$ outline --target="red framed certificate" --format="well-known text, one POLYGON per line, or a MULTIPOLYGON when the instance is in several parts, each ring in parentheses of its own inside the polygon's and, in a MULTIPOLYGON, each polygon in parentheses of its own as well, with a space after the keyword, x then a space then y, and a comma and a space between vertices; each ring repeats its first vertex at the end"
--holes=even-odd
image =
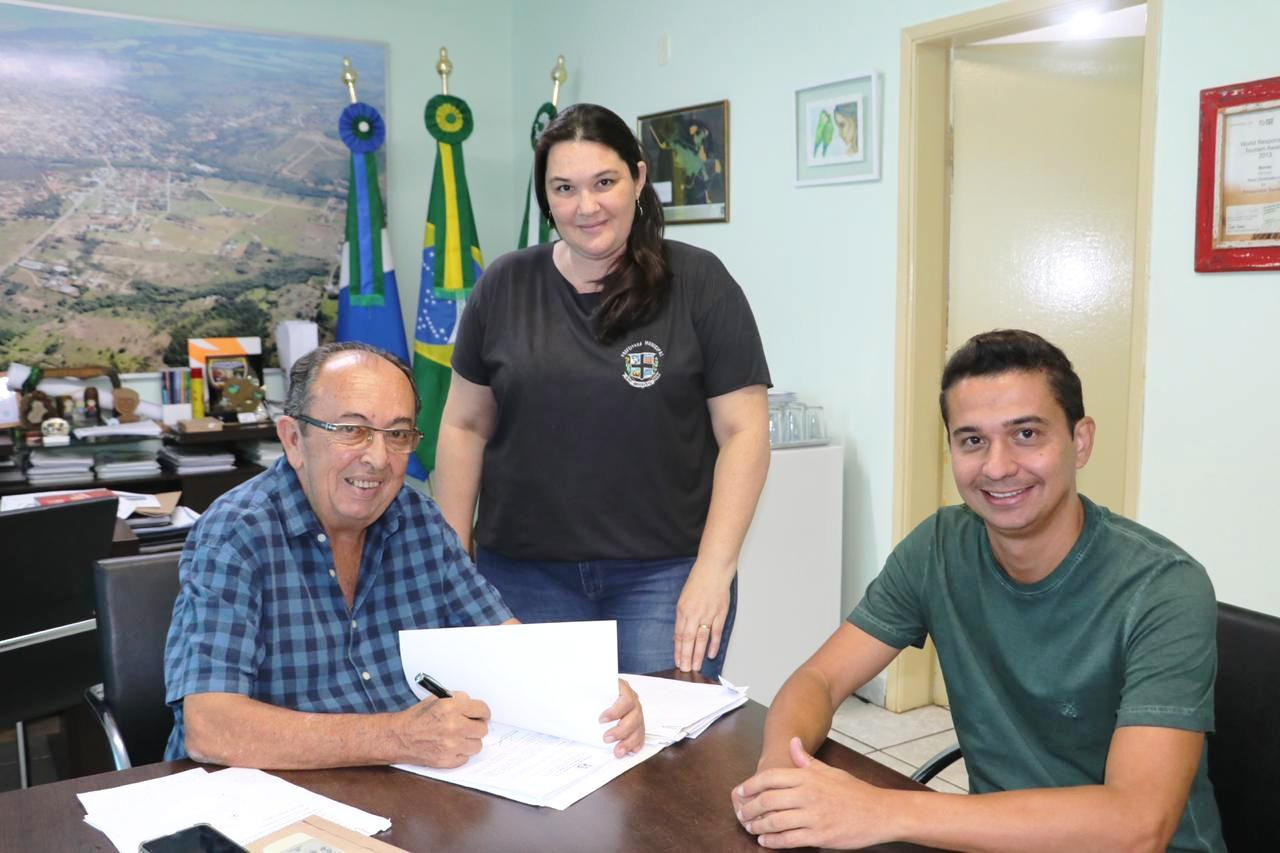
POLYGON ((1196 227, 1195 268, 1198 272, 1280 269, 1280 77, 1202 90, 1200 96, 1199 164, 1196 227))

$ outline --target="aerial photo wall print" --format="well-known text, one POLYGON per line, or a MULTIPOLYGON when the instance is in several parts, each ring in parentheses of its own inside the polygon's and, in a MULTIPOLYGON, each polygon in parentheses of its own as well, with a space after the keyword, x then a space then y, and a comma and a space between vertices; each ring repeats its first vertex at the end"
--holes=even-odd
POLYGON ((271 330, 283 319, 319 321, 322 339, 332 337, 346 210, 348 153, 338 135, 338 119, 349 99, 339 80, 344 55, 358 68, 360 99, 382 109, 385 101, 387 46, 379 43, 249 32, 0 3, 0 361, 59 366, 105 365, 126 373, 187 364, 186 337, 260 336, 269 365, 276 362, 271 330))

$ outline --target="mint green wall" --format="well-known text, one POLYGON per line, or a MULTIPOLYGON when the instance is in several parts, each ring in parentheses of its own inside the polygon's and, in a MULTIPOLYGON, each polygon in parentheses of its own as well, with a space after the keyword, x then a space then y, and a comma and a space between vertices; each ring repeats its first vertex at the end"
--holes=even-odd
POLYGON ((1145 410, 1139 519, 1176 539, 1208 568, 1221 600, 1280 615, 1280 577, 1273 534, 1280 497, 1280 357, 1276 344, 1276 325, 1280 318, 1280 272, 1198 274, 1193 271, 1199 90, 1280 75, 1280 57, 1275 48, 1275 34, 1280 31, 1280 4, 1270 0, 1237 0, 1219 5, 1190 0, 1166 0, 1160 49, 1145 410))
MULTIPOLYGON (((731 104, 731 223, 672 226, 668 236, 709 248, 721 257, 746 291, 759 319, 776 384, 826 405, 832 431, 845 443, 844 607, 851 608, 891 547, 899 61, 901 28, 989 5, 983 0, 852 0, 809 13, 762 0, 647 3, 485 0, 367 0, 357 3, 227 0, 214 4, 152 0, 82 0, 76 6, 214 24, 385 40, 391 47, 389 126, 390 219, 407 319, 414 315, 421 234, 433 156, 419 118, 424 103, 439 87, 433 67, 438 46, 447 44, 457 66, 453 86, 475 109, 479 131, 467 144, 468 171, 486 253, 491 257, 513 246, 529 162, 528 127, 534 108, 550 94, 549 72, 557 53, 565 53, 571 77, 561 102, 600 101, 632 122, 638 114, 726 98, 731 104), (794 189, 793 90, 871 70, 882 71, 882 176, 877 183, 794 189), (663 32, 671 39, 670 63, 658 65, 658 41, 663 32)), ((1198 90, 1280 74, 1273 43, 1280 26, 1280 5, 1271 0, 1233 0, 1228 4, 1166 0, 1160 46, 1147 369, 1139 519, 1176 538, 1208 567, 1222 599, 1280 614, 1280 579, 1265 531, 1277 504, 1280 358, 1265 342, 1280 311, 1280 273, 1196 274, 1192 271, 1198 90)))
MULTIPOLYGON (((434 69, 440 46, 447 46, 454 65, 449 91, 466 99, 474 112, 477 130, 465 145, 466 165, 482 246, 490 258, 513 247, 518 227, 512 208, 515 181, 509 141, 512 133, 511 78, 512 0, 373 0, 219 0, 213 3, 188 0, 76 0, 58 5, 181 22, 387 42, 389 50, 387 122, 388 220, 404 316, 411 332, 416 312, 423 230, 434 155, 434 141, 426 132, 422 117, 426 100, 440 91, 440 80, 434 69)), ((340 81, 341 57, 336 56, 332 67, 324 70, 334 83, 334 123, 348 100, 340 81)))
MULTIPOLYGON (((529 113, 550 94, 548 75, 557 53, 565 53, 571 79, 561 104, 592 100, 610 107, 631 123, 641 114, 727 98, 730 102, 730 223, 668 226, 667 237, 703 246, 718 255, 745 290, 761 328, 775 386, 824 405, 833 434, 845 444, 844 610, 851 609, 891 548, 895 320, 897 260, 897 147, 900 35, 902 28, 985 5, 955 0, 872 0, 788 8, 776 3, 711 0, 697 4, 660 0, 640 5, 549 0, 530 7, 517 6, 519 38, 513 42, 513 104, 529 113), (795 189, 794 90, 871 71, 882 72, 882 176, 880 181, 795 189), (658 65, 659 37, 670 35, 670 64, 658 65)), ((518 126, 512 144, 527 150, 526 127, 518 126)))
MULTIPOLYGON (((697 4, 659 0, 642 5, 545 0, 534 7, 516 6, 512 88, 516 111, 530 112, 548 93, 547 75, 556 53, 566 53, 571 77, 563 102, 602 102, 632 122, 638 114, 728 98, 731 105, 731 223, 670 227, 668 235, 717 252, 744 287, 760 322, 775 382, 825 404, 834 433, 846 443, 843 605, 851 608, 891 547, 899 61, 901 28, 991 4, 966 0, 868 0, 789 9, 775 3, 714 0, 697 4), (875 183, 794 189, 793 90, 872 69, 883 72, 882 179, 875 183), (659 36, 670 35, 671 62, 658 65, 659 36)), ((1235 0, 1228 4, 1166 0, 1160 50, 1146 398, 1139 519, 1177 539, 1208 567, 1222 599, 1280 614, 1280 578, 1266 531, 1278 502, 1280 409, 1280 356, 1264 343, 1280 314, 1280 272, 1201 276, 1192 272, 1198 90, 1280 74, 1273 42, 1280 25, 1280 5, 1271 0, 1235 0)), ((525 125, 517 120, 512 146, 526 151, 525 125)))

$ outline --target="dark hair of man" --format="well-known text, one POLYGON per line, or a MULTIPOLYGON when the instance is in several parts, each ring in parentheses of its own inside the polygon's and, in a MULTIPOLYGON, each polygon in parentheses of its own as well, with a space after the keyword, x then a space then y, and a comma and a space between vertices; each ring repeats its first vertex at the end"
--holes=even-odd
MULTIPOLYGON (((625 250, 607 273, 595 283, 602 285, 603 301, 595 313, 595 337, 601 343, 611 343, 629 330, 649 319, 661 306, 670 288, 671 271, 663 245, 664 218, 660 201, 649 180, 641 191, 625 250)), ((627 166, 633 180, 638 180, 643 151, 630 129, 620 117, 606 108, 592 104, 576 104, 564 110, 544 130, 535 150, 534 187, 541 212, 548 220, 552 220, 546 185, 547 164, 551 148, 559 142, 586 141, 600 144, 614 151, 627 166)))
MULTIPOLYGON (((421 405, 412 370, 398 357, 384 350, 366 343, 357 341, 326 343, 299 358, 289 371, 290 383, 284 406, 284 414, 293 417, 306 413, 311 400, 311 389, 316 376, 329 359, 341 353, 350 352, 361 352, 385 359, 403 373, 409 383, 414 400, 416 420, 421 405)), ((299 424, 305 430, 306 424, 299 424)))
POLYGON ((1085 415, 1081 382, 1064 352, 1035 333, 1021 330, 994 330, 973 336, 950 357, 943 371, 939 401, 944 424, 949 426, 946 393, 956 383, 966 378, 1001 374, 1011 371, 1044 372, 1052 394, 1064 412, 1069 430, 1074 431, 1074 427, 1085 415))

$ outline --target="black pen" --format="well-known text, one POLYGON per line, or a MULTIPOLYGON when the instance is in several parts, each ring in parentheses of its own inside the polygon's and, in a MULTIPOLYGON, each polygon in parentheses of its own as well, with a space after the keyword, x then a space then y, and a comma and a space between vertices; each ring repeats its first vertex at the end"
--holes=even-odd
POLYGON ((425 673, 420 672, 416 675, 415 680, 417 684, 438 698, 443 699, 453 698, 451 692, 425 673))

